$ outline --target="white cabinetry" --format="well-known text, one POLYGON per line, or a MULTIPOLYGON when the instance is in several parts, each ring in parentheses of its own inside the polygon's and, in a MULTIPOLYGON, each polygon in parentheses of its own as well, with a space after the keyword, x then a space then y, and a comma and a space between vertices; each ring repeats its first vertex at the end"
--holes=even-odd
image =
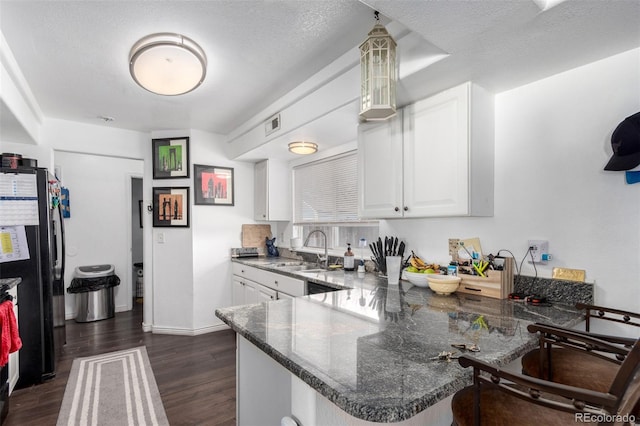
POLYGON ((287 276, 263 270, 234 262, 232 265, 232 301, 233 305, 237 305, 248 304, 291 297, 301 296, 305 294, 305 285, 304 280, 297 279, 287 276))
POLYGON ((402 133, 402 110, 395 116, 385 122, 373 124, 367 123, 359 126, 358 143, 358 152, 359 216, 363 218, 377 218, 402 217, 403 196, 402 159, 403 146, 402 133))
POLYGON ((291 220, 291 174, 287 163, 283 161, 278 161, 269 159, 256 163, 254 167, 254 219, 264 221, 287 221, 291 220))
POLYGON ((233 301, 233 305, 253 304, 277 299, 277 292, 269 288, 247 279, 245 279, 234 276, 233 279, 233 293, 232 297, 233 301))
POLYGON ((359 163, 359 213, 362 218, 382 218, 460 216, 489 216, 493 214, 494 116, 493 96, 473 83, 466 83, 403 108, 401 116, 381 123, 363 124, 359 127, 358 147, 359 163))

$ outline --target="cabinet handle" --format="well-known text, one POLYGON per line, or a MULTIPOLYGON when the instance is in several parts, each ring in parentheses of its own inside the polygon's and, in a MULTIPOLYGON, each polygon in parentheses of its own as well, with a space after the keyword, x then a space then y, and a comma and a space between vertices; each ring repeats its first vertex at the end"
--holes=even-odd
POLYGON ((400 208, 399 210, 399 207, 395 207, 394 211, 395 210, 397 212, 399 212, 400 208))
POLYGON ((405 211, 408 211, 410 209, 406 206, 405 205, 403 210, 405 211))
POLYGON ((274 281, 275 285, 278 286, 278 281, 276 281, 278 280, 274 281))
POLYGON ((245 273, 245 270, 241 270, 241 273, 245 273))

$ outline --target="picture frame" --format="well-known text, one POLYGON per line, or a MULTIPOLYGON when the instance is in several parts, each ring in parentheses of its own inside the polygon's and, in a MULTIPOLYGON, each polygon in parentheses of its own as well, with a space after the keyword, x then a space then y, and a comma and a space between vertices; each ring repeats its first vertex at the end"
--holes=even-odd
POLYGON ((153 187, 153 227, 189 227, 189 187, 153 187))
POLYGON ((194 164, 194 205, 213 205, 234 206, 234 168, 194 164))
POLYGON ((189 161, 189 137, 175 138, 152 139, 153 175, 153 179, 189 178, 189 172, 190 168, 189 161))

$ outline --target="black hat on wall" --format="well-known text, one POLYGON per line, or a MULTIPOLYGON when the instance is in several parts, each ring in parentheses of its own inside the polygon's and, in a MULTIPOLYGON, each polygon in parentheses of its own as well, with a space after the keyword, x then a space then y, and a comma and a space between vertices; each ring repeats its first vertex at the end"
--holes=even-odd
POLYGON ((640 165, 640 112, 626 118, 617 126, 612 135, 611 139, 611 143, 613 151, 613 155, 603 170, 622 171, 632 169, 640 165))

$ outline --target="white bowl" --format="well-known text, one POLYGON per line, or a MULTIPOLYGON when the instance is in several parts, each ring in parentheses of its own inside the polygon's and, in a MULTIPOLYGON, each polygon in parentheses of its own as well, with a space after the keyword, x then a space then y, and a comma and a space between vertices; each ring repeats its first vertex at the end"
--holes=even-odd
POLYGON ((447 275, 431 274, 427 274, 428 285, 435 293, 445 295, 451 294, 457 290, 460 282, 461 281, 461 277, 447 275))
POLYGON ((409 272, 405 270, 403 273, 407 280, 408 280, 413 284, 419 287, 428 287, 427 276, 440 275, 436 273, 421 273, 409 272))

